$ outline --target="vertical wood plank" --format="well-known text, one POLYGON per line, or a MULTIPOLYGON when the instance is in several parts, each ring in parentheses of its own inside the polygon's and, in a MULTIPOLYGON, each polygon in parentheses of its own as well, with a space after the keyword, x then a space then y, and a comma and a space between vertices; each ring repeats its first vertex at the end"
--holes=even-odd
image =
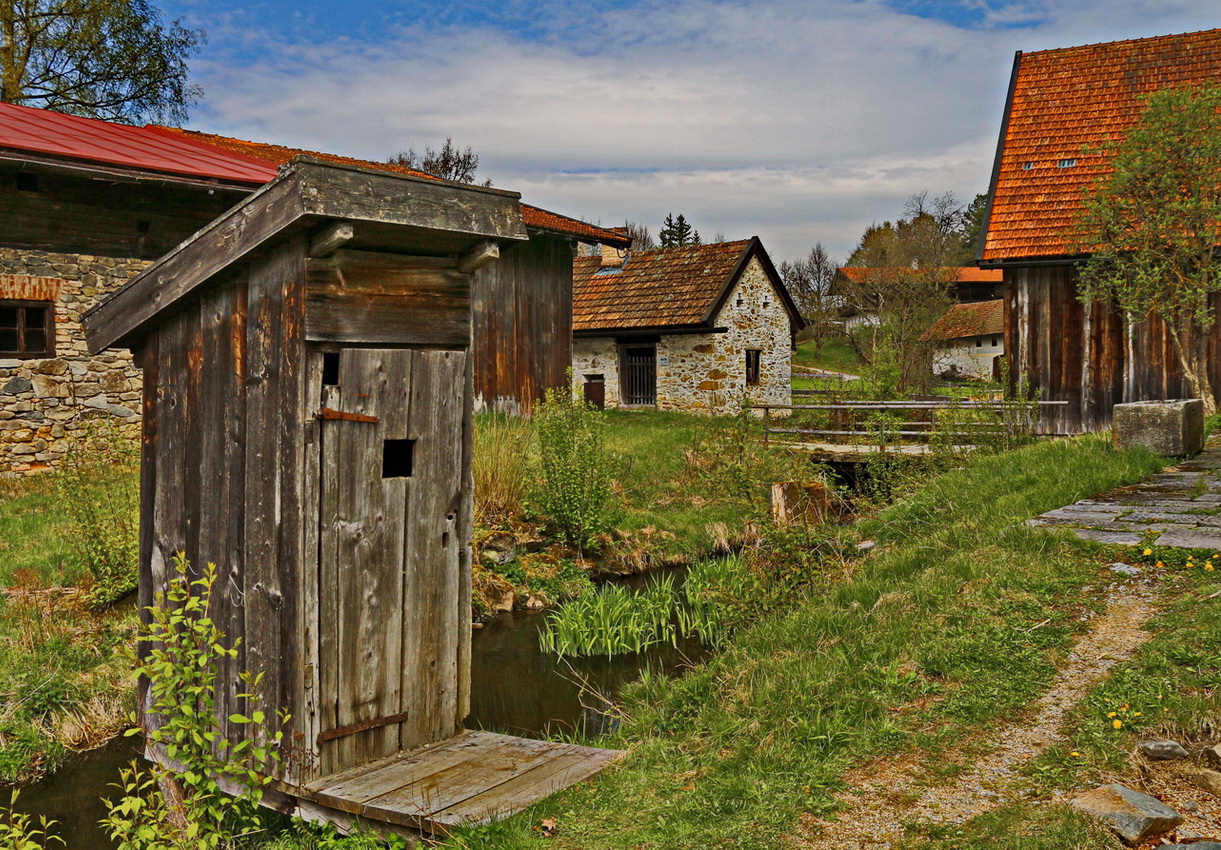
MULTIPOLYGON (((140 357, 142 364, 142 403, 140 490, 139 561, 137 600, 139 620, 146 626, 152 621, 148 609, 152 604, 155 586, 152 564, 155 545, 155 506, 158 500, 157 485, 157 431, 160 358, 157 333, 153 333, 145 341, 140 357)), ((137 689, 137 705, 142 714, 147 701, 149 681, 141 676, 137 689)), ((137 649, 139 658, 147 658, 149 647, 147 642, 141 642, 137 649)))
POLYGON ((299 598, 299 618, 303 647, 302 689, 299 700, 298 740, 293 743, 299 761, 298 782, 305 783, 321 775, 321 760, 316 752, 318 735, 321 731, 321 636, 323 629, 320 596, 322 584, 321 538, 319 533, 322 513, 322 422, 313 414, 323 407, 323 352, 317 348, 307 351, 305 370, 304 403, 299 415, 304 427, 302 488, 302 525, 303 547, 301 567, 303 573, 299 598))

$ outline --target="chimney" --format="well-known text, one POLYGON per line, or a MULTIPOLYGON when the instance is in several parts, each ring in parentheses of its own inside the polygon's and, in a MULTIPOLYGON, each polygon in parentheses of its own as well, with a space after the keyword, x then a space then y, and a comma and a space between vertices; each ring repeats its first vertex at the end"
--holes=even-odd
POLYGON ((618 248, 604 244, 600 244, 601 254, 601 268, 616 267, 620 267, 624 265, 630 257, 630 249, 618 248))

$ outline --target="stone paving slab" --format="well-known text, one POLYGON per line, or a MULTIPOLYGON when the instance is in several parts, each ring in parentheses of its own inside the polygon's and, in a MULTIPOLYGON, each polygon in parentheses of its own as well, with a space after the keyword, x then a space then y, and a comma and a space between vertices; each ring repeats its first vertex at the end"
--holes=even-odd
POLYGON ((1221 507, 1221 435, 1209 439, 1204 451, 1194 458, 1155 475, 1138 484, 1125 486, 1045 513, 1028 521, 1026 525, 1072 529, 1079 538, 1106 543, 1128 545, 1142 542, 1144 533, 1159 532, 1155 545, 1188 548, 1214 548, 1221 552, 1221 517, 1215 514, 1221 507))

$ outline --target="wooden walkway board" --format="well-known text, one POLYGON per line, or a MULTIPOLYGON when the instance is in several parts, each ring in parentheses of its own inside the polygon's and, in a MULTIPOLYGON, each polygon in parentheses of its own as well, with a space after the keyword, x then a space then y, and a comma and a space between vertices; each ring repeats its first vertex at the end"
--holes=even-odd
POLYGON ((487 823, 519 812, 547 796, 589 778, 622 756, 622 752, 520 738, 481 731, 462 731, 455 737, 312 782, 302 795, 318 804, 371 820, 412 827, 431 832, 444 832, 447 827, 487 823))

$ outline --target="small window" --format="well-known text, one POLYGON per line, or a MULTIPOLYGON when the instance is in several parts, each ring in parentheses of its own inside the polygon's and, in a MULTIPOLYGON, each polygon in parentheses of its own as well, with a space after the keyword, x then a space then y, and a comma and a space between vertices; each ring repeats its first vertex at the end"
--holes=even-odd
POLYGON ((29 173, 20 172, 16 176, 16 189, 22 191, 36 192, 39 191, 39 183, 37 175, 29 173))
POLYGON ((36 358, 54 356, 54 344, 53 303, 24 301, 0 300, 0 357, 36 358))
POLYGON ((745 350, 746 381, 747 385, 756 385, 760 383, 761 371, 761 350, 745 350))
POLYGON ((1059 160, 1058 167, 1063 168, 1068 168, 1076 166, 1077 162, 1076 158, 1067 158, 1059 160))
POLYGON ((983 345, 983 340, 981 339, 977 339, 976 346, 978 347, 982 347, 983 345))
POLYGON ((151 233, 151 221, 137 220, 136 227, 137 233, 144 235, 151 233))
POLYGON ((742 298, 737 298, 736 301, 736 307, 740 308, 743 307, 744 303, 744 299, 742 298))
POLYGON ((992 347, 996 347, 999 345, 998 338, 994 337, 991 340, 991 345, 992 347))
POLYGON ((413 459, 415 440, 403 439, 386 439, 383 444, 383 478, 402 478, 411 477, 413 472, 413 459))
POLYGON ((1034 166, 1033 162, 1030 161, 1022 163, 1022 170, 1031 170, 1034 166))
POLYGON ((324 352, 322 355, 322 386, 338 386, 339 382, 340 366, 340 356, 339 352, 324 352))

